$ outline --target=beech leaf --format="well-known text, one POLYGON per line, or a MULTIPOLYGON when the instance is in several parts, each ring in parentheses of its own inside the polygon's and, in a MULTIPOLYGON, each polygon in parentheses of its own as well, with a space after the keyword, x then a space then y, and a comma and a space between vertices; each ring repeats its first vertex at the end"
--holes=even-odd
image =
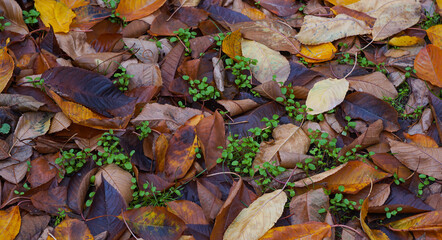
POLYGON ((64 4, 60 2, 53 0, 35 0, 35 7, 40 13, 40 17, 46 27, 53 27, 55 33, 63 32, 65 33, 69 32, 69 28, 72 21, 76 16, 76 14, 64 4))
POLYGON ((332 79, 331 78, 317 82, 309 92, 307 98, 306 103, 307 109, 313 109, 308 111, 308 113, 313 115, 323 113, 328 111, 332 109, 342 103, 348 90, 349 86, 349 82, 345 79, 332 79))

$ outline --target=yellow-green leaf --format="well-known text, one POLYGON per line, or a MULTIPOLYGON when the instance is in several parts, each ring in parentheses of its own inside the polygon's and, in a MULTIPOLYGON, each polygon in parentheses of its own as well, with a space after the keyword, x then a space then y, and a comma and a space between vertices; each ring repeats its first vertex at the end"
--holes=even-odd
POLYGON ((348 90, 349 86, 349 82, 345 79, 334 79, 331 78, 317 82, 309 92, 307 98, 306 103, 307 109, 313 109, 308 111, 309 114, 319 114, 330 110, 342 103, 348 90))
POLYGON ((63 32, 65 33, 69 32, 69 27, 76 15, 75 13, 64 4, 60 2, 53 0, 35 0, 35 5, 36 9, 40 12, 40 17, 46 27, 52 26, 55 33, 63 32))

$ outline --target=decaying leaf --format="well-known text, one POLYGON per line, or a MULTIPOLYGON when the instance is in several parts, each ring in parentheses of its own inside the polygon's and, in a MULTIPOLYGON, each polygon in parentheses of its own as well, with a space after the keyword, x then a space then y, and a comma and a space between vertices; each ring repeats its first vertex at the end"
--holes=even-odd
POLYGON ((439 66, 439 64, 442 60, 442 49, 432 44, 428 44, 425 48, 422 48, 416 57, 414 62, 414 66, 416 73, 421 79, 425 80, 438 87, 442 87, 442 70, 439 66))
POLYGON ((103 178, 114 188, 119 192, 126 202, 127 204, 132 201, 133 197, 133 189, 131 189, 132 184, 131 179, 132 179, 132 175, 115 164, 109 164, 102 168, 96 173, 95 178, 95 186, 98 188, 101 184, 103 178))
POLYGON ((35 8, 41 13, 40 17, 47 28, 48 27, 52 26, 55 33, 62 32, 66 33, 69 32, 69 27, 76 15, 72 10, 67 7, 64 3, 53 0, 35 0, 35 8))
MULTIPOLYGON (((83 239, 84 240, 92 240, 94 239, 87 225, 82 221, 75 219, 65 219, 59 225, 58 224, 54 230, 53 236, 58 240, 83 239)), ((54 239, 51 237, 47 238, 50 239, 54 239)))
POLYGON ((287 226, 274 228, 268 231, 265 235, 260 238, 260 240, 274 240, 285 239, 289 240, 302 239, 321 240, 330 237, 332 233, 331 227, 329 224, 320 222, 306 222, 308 223, 298 224, 287 226))
POLYGON ((139 19, 147 16, 154 12, 162 6, 165 2, 165 0, 121 0, 116 10, 116 13, 120 14, 120 16, 125 18, 127 22, 128 21, 131 21, 139 19))
POLYGON ((1 210, 0 213, 0 229, 2 233, 2 238, 7 239, 15 239, 15 238, 19 232, 21 224, 21 218, 20 213, 19 206, 14 206, 7 210, 1 210))
POLYGON ((8 48, 4 47, 0 49, 0 92, 2 92, 8 84, 12 76, 14 68, 15 65, 12 57, 8 54, 7 49, 8 48))

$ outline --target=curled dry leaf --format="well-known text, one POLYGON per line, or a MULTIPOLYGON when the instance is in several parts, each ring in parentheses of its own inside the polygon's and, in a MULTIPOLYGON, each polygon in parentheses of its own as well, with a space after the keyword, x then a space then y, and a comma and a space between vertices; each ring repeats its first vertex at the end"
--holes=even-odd
POLYGON ((275 141, 261 143, 260 148, 253 163, 253 167, 257 172, 256 166, 261 165, 266 162, 271 162, 275 161, 279 164, 278 154, 280 151, 294 154, 306 154, 309 148, 310 144, 310 139, 304 132, 301 128, 290 123, 290 124, 279 125, 274 129, 272 135, 275 141))
POLYGON ((306 104, 307 108, 313 110, 308 110, 308 113, 313 115, 322 113, 330 110, 342 103, 348 90, 349 86, 349 82, 345 79, 332 79, 331 78, 317 82, 309 92, 307 97, 306 104))
POLYGON ((254 41, 244 40, 241 43, 242 52, 244 57, 247 57, 251 59, 255 59, 258 61, 256 65, 251 65, 250 67, 253 75, 259 82, 263 83, 268 81, 272 81, 273 77, 276 76, 275 80, 278 82, 285 82, 290 74, 290 66, 288 60, 278 52, 269 48, 262 44, 254 41))
POLYGON ((52 26, 55 33, 62 32, 66 33, 69 32, 69 27, 76 15, 75 13, 64 4, 60 2, 53 0, 35 0, 35 7, 40 13, 40 17, 46 27, 52 26))
POLYGON ((6 18, 11 24, 10 26, 5 26, 5 30, 18 33, 24 35, 29 33, 28 27, 27 26, 23 19, 23 15, 22 10, 19 4, 14 0, 4 0, 0 1, 0 12, 2 12, 2 16, 6 18))
POLYGON ((365 22, 356 19, 344 14, 340 14, 333 18, 318 17, 310 15, 305 16, 300 32, 295 36, 297 40, 304 44, 309 45, 316 45, 324 43, 328 43, 333 41, 339 39, 350 36, 369 34, 371 31, 365 22))
POLYGON ((249 207, 242 210, 225 232, 223 239, 226 240, 234 239, 243 240, 257 240, 261 237, 273 226, 283 213, 284 206, 287 200, 286 192, 277 189, 276 191, 269 193, 263 195, 254 201, 249 207))
POLYGON ((360 213, 360 222, 364 231, 369 237, 370 239, 383 240, 389 240, 390 238, 384 233, 380 230, 374 229, 370 229, 370 228, 365 221, 368 213, 369 201, 369 195, 364 201, 361 208, 360 213))
POLYGON ((332 233, 332 230, 330 225, 326 223, 320 222, 316 222, 312 221, 314 222, 309 222, 301 224, 290 225, 290 226, 277 227, 270 230, 263 236, 259 240, 278 240, 282 239, 289 240, 303 239, 318 240, 322 240, 331 237, 332 233))
POLYGON ((11 79, 14 69, 14 65, 15 65, 12 57, 8 54, 7 49, 8 48, 4 47, 0 49, 0 92, 2 92, 8 84, 10 79, 11 79))
POLYGON ((402 142, 390 140, 391 151, 397 159, 411 170, 439 179, 442 179, 442 148, 434 148, 422 147, 417 145, 404 143, 402 142))

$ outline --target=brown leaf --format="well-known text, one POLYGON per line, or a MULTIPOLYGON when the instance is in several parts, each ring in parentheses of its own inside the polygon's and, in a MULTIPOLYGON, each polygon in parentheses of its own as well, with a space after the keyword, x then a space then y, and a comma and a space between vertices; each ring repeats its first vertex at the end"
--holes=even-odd
POLYGON ((12 0, 5 0, 0 2, 0 10, 3 14, 2 15, 12 24, 9 26, 5 26, 5 30, 6 30, 22 34, 23 35, 30 33, 26 24, 23 19, 23 15, 22 10, 20 6, 16 1, 12 0))
POLYGON ((292 28, 287 25, 277 21, 267 20, 262 20, 258 21, 248 22, 243 22, 235 24, 231 27, 233 32, 239 29, 243 37, 244 38, 258 42, 265 45, 270 48, 277 51, 287 51, 293 54, 299 53, 300 49, 300 43, 294 38, 296 31, 292 28))
POLYGON ((58 156, 58 154, 51 155, 53 156, 47 155, 36 158, 31 161, 31 166, 28 178, 28 180, 32 188, 34 188, 44 184, 56 177, 59 172, 55 165, 55 160, 58 156))
POLYGON ((367 129, 363 134, 359 135, 357 139, 356 139, 351 143, 343 147, 340 153, 343 157, 347 152, 352 152, 354 147, 358 151, 368 147, 375 144, 379 143, 380 139, 379 141, 380 134, 383 130, 382 122, 380 119, 369 125, 367 129), (356 147, 357 145, 361 146, 357 148, 356 147))
POLYGON ((65 52, 73 59, 75 59, 81 56, 89 54, 93 54, 97 52, 86 42, 87 35, 83 32, 71 31, 68 33, 62 33, 56 34, 56 38, 60 48, 65 52))
POLYGON ((284 17, 292 15, 298 11, 299 7, 296 7, 296 2, 287 0, 279 0, 275 1, 267 0, 262 0, 264 1, 260 1, 260 5, 271 12, 281 17, 284 17))
POLYGON ((438 238, 442 237, 441 233, 442 227, 442 218, 441 211, 433 211, 429 212, 420 214, 405 218, 388 224, 391 229, 397 231, 437 231, 438 238))
POLYGON ((320 188, 321 189, 312 190, 306 193, 293 197, 290 203, 290 212, 292 216, 290 218, 292 224, 300 224, 312 221, 323 222, 325 221, 325 215, 318 213, 318 210, 322 208, 328 209, 329 203, 329 197, 324 193, 324 189, 320 188))
POLYGON ((396 158, 396 157, 386 153, 376 153, 375 155, 371 156, 372 159, 375 164, 385 171, 390 173, 393 174, 397 174, 399 178, 407 179, 411 176, 412 172, 396 158))
POLYGON ((360 119, 365 121, 369 123, 372 123, 379 119, 383 120, 383 125, 385 130, 390 132, 394 132, 400 129, 398 121, 398 113, 394 108, 384 101, 377 98, 370 94, 366 93, 359 92, 355 92, 347 96, 341 106, 345 113, 352 118, 356 119, 360 119))
POLYGON ((126 21, 131 21, 139 19, 147 16, 159 9, 165 2, 165 0, 122 0, 118 6, 115 13, 119 13, 121 16, 126 18, 126 21))
POLYGON ((438 179, 442 179, 442 148, 434 148, 422 147, 397 141, 390 140, 391 151, 399 161, 412 170, 438 179))
POLYGON ((263 240, 276 240, 283 239, 290 240, 301 239, 320 240, 325 239, 332 236, 332 232, 330 224, 319 222, 307 222, 309 223, 297 224, 288 226, 278 227, 274 228, 270 230, 263 236, 258 239, 263 240))
POLYGON ((132 38, 123 38, 125 45, 134 51, 137 58, 144 63, 155 64, 158 62, 158 49, 155 42, 151 41, 143 40, 132 38))
POLYGON ((422 147, 434 148, 438 148, 439 147, 435 140, 429 136, 428 135, 420 134, 411 135, 407 133, 404 133, 405 138, 422 147))
POLYGON ((368 210, 369 198, 366 198, 363 203, 360 212, 360 222, 364 231, 370 238, 370 239, 381 240, 389 240, 390 238, 384 233, 380 230, 374 229, 370 229, 370 228, 365 221, 368 213, 368 210))
POLYGON ((193 164, 195 157, 195 149, 198 145, 195 126, 184 125, 177 130, 170 140, 165 159, 165 169, 164 173, 168 179, 173 180, 179 179, 185 176, 187 172, 193 164))
POLYGON ((13 74, 14 66, 15 65, 12 57, 8 54, 7 49, 8 48, 4 47, 0 49, 0 92, 1 92, 5 89, 9 82, 13 74))
POLYGON ((20 232, 17 234, 16 240, 25 240, 32 239, 36 236, 39 236, 43 230, 47 227, 50 220, 50 216, 48 215, 34 216, 30 214, 26 214, 22 217, 21 222, 20 232))
POLYGON ((50 121, 53 115, 49 113, 43 112, 28 112, 23 114, 20 118, 14 133, 14 142, 13 140, 15 146, 22 146, 30 142, 34 138, 38 136, 44 135, 49 129, 50 125, 50 121))
POLYGON ((207 219, 211 220, 215 219, 223 205, 223 203, 221 199, 221 194, 219 190, 217 189, 212 189, 210 190, 205 186, 198 181, 197 182, 197 186, 198 196, 205 215, 207 219))
POLYGON ((31 197, 32 204, 38 209, 42 211, 44 211, 52 215, 56 215, 60 210, 58 209, 66 209, 67 187, 65 186, 57 186, 59 187, 55 187, 48 189, 50 190, 42 191, 38 192, 32 196, 31 197))
POLYGON ((254 109, 261 105, 251 99, 242 99, 240 100, 217 100, 217 103, 221 104, 229 113, 229 115, 233 117, 234 116, 239 115, 246 112, 254 109))
POLYGON ((274 129, 272 135, 275 141, 261 143, 260 148, 253 163, 253 168, 257 171, 256 166, 261 165, 266 162, 272 163, 274 161, 279 165, 278 156, 279 151, 287 152, 293 154, 306 154, 309 148, 310 144, 310 139, 304 132, 301 128, 292 124, 286 124, 278 126, 274 129))
POLYGON ((224 121, 222 117, 219 112, 215 112, 212 116, 207 117, 201 120, 196 127, 196 133, 202 147, 206 168, 209 170, 213 168, 216 164, 217 158, 221 157, 222 149, 218 148, 221 147, 225 148, 225 130, 224 121))
POLYGON ((104 178, 112 187, 116 189, 125 200, 127 204, 132 201, 133 197, 132 195, 133 191, 131 188, 132 184, 131 179, 132 179, 132 175, 115 164, 109 164, 102 168, 96 173, 95 178, 95 186, 98 188, 101 184, 104 178))
POLYGON ((396 98, 398 94, 396 89, 392 83, 387 79, 385 75, 379 72, 375 72, 371 74, 347 78, 350 84, 350 87, 356 90, 356 91, 369 93, 373 95, 378 98, 383 100, 384 97, 391 97, 392 99, 396 98))

